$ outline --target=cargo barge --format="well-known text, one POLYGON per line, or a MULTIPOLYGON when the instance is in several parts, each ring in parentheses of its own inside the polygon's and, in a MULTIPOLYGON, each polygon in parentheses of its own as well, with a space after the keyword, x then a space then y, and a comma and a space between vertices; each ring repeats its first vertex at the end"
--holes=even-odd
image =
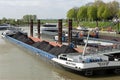
POLYGON ((31 38, 33 37, 28 37, 27 34, 21 31, 17 30, 8 30, 4 32, 3 32, 1 36, 5 39, 6 39, 11 42, 21 46, 37 54, 38 55, 43 56, 41 57, 46 58, 52 62, 58 65, 64 67, 62 68, 68 69, 74 71, 78 71, 76 72, 82 73, 87 76, 92 75, 93 75, 94 71, 105 70, 110 70, 116 73, 120 73, 120 43, 115 44, 117 45, 108 46, 105 50, 105 46, 100 52, 99 48, 98 48, 94 50, 89 49, 88 52, 86 48, 87 44, 85 46, 84 50, 80 52, 79 52, 74 48, 72 46, 60 45, 56 43, 52 44, 51 42, 45 41, 35 41, 31 38))

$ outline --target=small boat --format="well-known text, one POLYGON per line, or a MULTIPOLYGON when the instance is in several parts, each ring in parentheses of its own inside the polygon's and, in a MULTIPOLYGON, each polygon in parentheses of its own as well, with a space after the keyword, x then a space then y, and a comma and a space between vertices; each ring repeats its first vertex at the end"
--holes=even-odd
POLYGON ((58 27, 57 24, 49 23, 45 23, 47 24, 43 24, 42 27, 42 31, 46 31, 57 32, 58 31, 58 27))
POLYGON ((11 28, 10 24, 0 24, 0 30, 7 30, 10 26, 11 28))
MULTIPOLYGON (((53 34, 51 35, 57 34, 58 30, 58 25, 54 23, 48 23, 41 25, 40 30, 41 35, 42 33, 45 34, 53 34)), ((37 34, 37 29, 35 29, 35 33, 37 34)))
POLYGON ((27 34, 21 31, 14 30, 10 30, 2 33, 2 37, 5 39, 6 39, 11 42, 21 46, 29 50, 30 51, 34 52, 35 54, 39 55, 43 58, 49 59, 47 60, 50 61, 54 64, 58 65, 63 68, 69 70, 76 71, 80 73, 82 73, 87 76, 93 75, 94 73, 94 71, 98 71, 99 74, 99 70, 104 70, 102 71, 110 70, 116 73, 120 73, 120 43, 117 42, 112 45, 108 46, 106 46, 100 50, 102 48, 96 48, 92 49, 92 48, 87 49, 88 42, 89 36, 89 34, 88 33, 87 41, 83 50, 84 51, 78 52, 73 46, 69 45, 69 46, 64 45, 60 45, 56 43, 54 43, 54 46, 51 42, 47 41, 43 41, 37 40, 39 41, 33 41, 34 39, 34 37, 28 37, 27 34))

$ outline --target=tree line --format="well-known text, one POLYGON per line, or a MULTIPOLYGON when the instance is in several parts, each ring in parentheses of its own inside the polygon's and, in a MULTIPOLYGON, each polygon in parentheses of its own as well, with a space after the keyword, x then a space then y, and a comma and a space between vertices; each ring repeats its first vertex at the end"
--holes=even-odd
MULTIPOLYGON (((5 23, 10 24, 16 26, 26 26, 27 25, 28 26, 29 25, 31 20, 33 20, 33 22, 36 26, 37 24, 37 19, 38 21, 37 15, 36 15, 26 14, 28 15, 24 15, 21 19, 16 19, 8 18, 8 19, 4 17, 0 20, 0 24, 4 24, 5 23)), ((41 20, 41 24, 43 24, 47 22, 48 23, 57 23, 58 19, 39 19, 41 20)), ((62 20, 65 22, 65 19, 62 20)))
POLYGON ((78 25, 80 21, 105 21, 112 20, 114 18, 120 18, 120 10, 119 6, 120 8, 119 4, 120 6, 119 2, 115 1, 110 2, 106 3, 105 3, 101 0, 95 0, 95 2, 93 3, 89 3, 85 5, 84 6, 71 8, 71 9, 67 11, 67 18, 72 19, 77 22, 78 25))
POLYGON ((13 25, 17 26, 15 25, 25 25, 30 23, 30 20, 34 20, 32 21, 37 22, 37 16, 35 15, 27 15, 29 14, 25 15, 20 19, 15 20, 17 19, 8 18, 8 19, 4 17, 0 20, 0 24, 4 24, 5 23, 13 25))

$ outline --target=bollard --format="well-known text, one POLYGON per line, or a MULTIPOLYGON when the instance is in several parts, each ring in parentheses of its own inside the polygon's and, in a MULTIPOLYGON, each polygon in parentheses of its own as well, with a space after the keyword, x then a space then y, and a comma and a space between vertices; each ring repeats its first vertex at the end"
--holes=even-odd
POLYGON ((30 25, 30 36, 34 37, 33 36, 33 20, 31 20, 30 25))
POLYGON ((72 19, 69 19, 68 24, 68 45, 69 43, 69 46, 72 41, 72 19))
POLYGON ((58 43, 61 44, 62 44, 62 19, 59 19, 58 22, 58 43))
POLYGON ((38 38, 40 38, 40 20, 38 20, 38 27, 37 25, 38 33, 38 38))

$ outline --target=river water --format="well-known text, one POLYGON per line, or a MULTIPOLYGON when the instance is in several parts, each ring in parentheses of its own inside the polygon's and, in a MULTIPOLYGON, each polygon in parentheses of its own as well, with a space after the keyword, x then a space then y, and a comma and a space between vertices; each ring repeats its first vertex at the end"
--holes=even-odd
MULTIPOLYGON (((73 72, 66 71, 62 69, 56 68, 55 66, 51 65, 48 63, 42 60, 37 56, 33 54, 25 49, 21 48, 21 47, 11 43, 5 40, 0 37, 0 80, 120 80, 120 75, 104 75, 100 76, 86 77, 79 74, 71 73, 73 72)), ((1 33, 3 31, 0 31, 0 35, 1 33)))

